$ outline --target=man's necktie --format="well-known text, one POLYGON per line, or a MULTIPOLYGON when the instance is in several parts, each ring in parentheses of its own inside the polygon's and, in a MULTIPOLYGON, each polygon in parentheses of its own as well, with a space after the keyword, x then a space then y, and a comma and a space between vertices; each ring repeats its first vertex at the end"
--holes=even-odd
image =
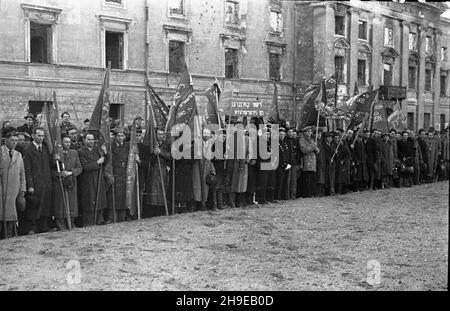
POLYGON ((9 150, 9 155, 12 160, 13 155, 12 150, 9 150))
POLYGON ((42 147, 40 146, 38 146, 38 151, 41 152, 42 152, 42 147))

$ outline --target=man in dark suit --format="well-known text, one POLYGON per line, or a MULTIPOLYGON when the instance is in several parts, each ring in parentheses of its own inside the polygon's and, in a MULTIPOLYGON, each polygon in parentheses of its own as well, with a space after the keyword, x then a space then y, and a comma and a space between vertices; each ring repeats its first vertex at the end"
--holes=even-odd
POLYGON ((33 207, 27 206, 26 211, 26 222, 25 226, 27 234, 32 234, 36 232, 45 232, 49 231, 48 221, 51 214, 52 190, 51 185, 52 183, 50 166, 51 162, 51 156, 46 145, 43 144, 44 138, 44 129, 41 127, 34 128, 32 133, 33 141, 24 151, 24 160, 27 194, 34 195, 40 203, 33 207))
POLYGON ((80 199, 80 209, 82 210, 83 220, 83 226, 90 226, 103 223, 103 211, 106 207, 107 203, 106 194, 106 190, 104 170, 102 166, 106 161, 105 157, 106 153, 106 148, 101 149, 95 145, 95 139, 93 134, 88 132, 84 137, 85 145, 78 150, 79 157, 82 167, 82 173, 79 177, 80 199), (95 210, 98 212, 95 214, 95 210))

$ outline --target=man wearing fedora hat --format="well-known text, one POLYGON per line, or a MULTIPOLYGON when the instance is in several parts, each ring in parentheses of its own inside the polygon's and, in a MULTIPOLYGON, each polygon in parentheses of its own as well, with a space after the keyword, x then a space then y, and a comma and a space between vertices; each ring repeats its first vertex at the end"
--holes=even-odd
POLYGON ((18 133, 19 132, 23 132, 27 133, 31 136, 32 135, 32 131, 35 126, 35 117, 32 113, 28 113, 24 118, 26 121, 23 125, 17 128, 18 133))
POLYGON ((18 138, 14 128, 10 128, 5 134, 5 145, 1 146, 0 163, 0 177, 1 181, 0 194, 0 219, 1 223, 0 232, 0 239, 12 237, 15 233, 15 223, 17 220, 16 200, 18 196, 23 197, 26 189, 24 163, 21 154, 14 150, 17 144, 18 138))

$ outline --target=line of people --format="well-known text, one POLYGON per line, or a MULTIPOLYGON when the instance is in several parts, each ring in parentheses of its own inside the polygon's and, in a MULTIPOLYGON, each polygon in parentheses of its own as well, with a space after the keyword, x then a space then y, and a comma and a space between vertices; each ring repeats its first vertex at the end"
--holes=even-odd
MULTIPOLYGON (((157 129, 157 141, 153 151, 144 146, 142 119, 138 116, 133 120, 136 127, 138 151, 137 161, 140 199, 143 218, 174 213, 178 213, 250 206, 259 206, 284 200, 342 194, 352 191, 373 190, 392 187, 407 187, 449 178, 449 149, 448 128, 441 132, 431 129, 418 131, 418 136, 412 131, 382 133, 377 130, 357 132, 351 131, 323 132, 312 127, 306 127, 300 131, 287 127, 280 127, 278 132, 270 131, 270 124, 266 124, 265 131, 252 133, 257 128, 250 128, 243 137, 237 132, 227 134, 224 129, 212 132, 206 128, 203 130, 204 152, 213 152, 213 157, 194 157, 195 148, 183 146, 193 157, 173 161, 170 139, 163 128, 157 129), (270 155, 272 139, 277 141, 278 154, 277 165, 269 158, 262 156, 259 145, 265 145, 270 155), (231 139, 233 134, 233 158, 215 150, 220 146, 227 150, 227 139, 231 139), (250 134, 258 135, 258 145, 249 144, 250 134), (237 156, 244 149, 244 157, 237 156)), ((26 115, 26 124, 16 129, 8 122, 4 122, 2 128, 3 140, 0 170, 1 174, 0 238, 78 227, 106 224, 136 219, 127 207, 126 201, 127 166, 130 147, 130 127, 123 126, 120 121, 114 122, 111 131, 111 152, 97 143, 97 137, 87 130, 88 123, 80 130, 70 123, 70 116, 66 111, 62 116, 61 130, 63 151, 59 154, 50 154, 44 140, 46 131, 36 125, 32 115, 26 115), (70 225, 68 219, 66 203, 68 201, 70 225)), ((232 118, 229 123, 237 125, 242 122, 232 118)))

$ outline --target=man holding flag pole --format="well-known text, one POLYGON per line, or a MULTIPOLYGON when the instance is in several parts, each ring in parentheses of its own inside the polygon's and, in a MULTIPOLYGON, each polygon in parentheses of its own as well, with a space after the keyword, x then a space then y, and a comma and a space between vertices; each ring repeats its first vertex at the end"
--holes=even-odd
MULTIPOLYGON (((204 193, 203 184, 199 179, 193 177, 194 153, 192 140, 195 144, 201 143, 201 137, 202 131, 198 119, 198 115, 192 79, 186 63, 174 96, 174 101, 169 113, 166 128, 166 132, 170 133, 173 141, 175 136, 180 138, 182 145, 183 151, 180 152, 178 144, 172 144, 172 154, 178 154, 181 156, 179 163, 184 166, 182 169, 182 175, 180 172, 176 173, 175 157, 173 158, 172 185, 172 211, 174 214, 176 201, 191 204, 195 204, 192 200, 194 197, 194 188, 201 191, 200 197, 204 193), (188 131, 191 135, 185 135, 188 131), (181 139, 184 136, 185 140, 181 139), (188 174, 188 176, 183 175, 188 174)), ((202 176, 201 172, 196 172, 196 176, 202 176)))
POLYGON ((147 81, 146 86, 147 99, 149 99, 146 104, 147 106, 146 110, 148 114, 148 119, 147 126, 144 138, 143 145, 148 153, 150 153, 149 159, 148 176, 146 184, 146 195, 145 199, 146 205, 144 211, 144 217, 158 216, 162 213, 158 210, 164 206, 165 216, 169 215, 166 192, 168 188, 170 160, 171 158, 170 151, 170 147, 167 141, 164 130, 166 125, 169 110, 165 104, 153 88, 147 81))
MULTIPOLYGON (((83 168, 83 172, 80 176, 80 205, 83 210, 83 225, 86 226, 98 225, 103 223, 103 211, 106 207, 107 203, 106 194, 106 181, 111 186, 114 182, 114 178, 112 174, 112 168, 110 160, 110 151, 109 126, 109 86, 110 64, 108 64, 103 84, 95 107, 90 120, 90 124, 86 134, 84 136, 84 146, 78 151, 81 164, 83 168), (96 145, 94 133, 98 135, 98 141, 100 146, 96 145)), ((116 217, 115 212, 114 200, 112 206, 114 221, 116 217)))
MULTIPOLYGON (((53 91, 53 103, 49 105, 50 114, 47 120, 49 120, 49 136, 53 146, 54 158, 56 166, 56 172, 53 172, 53 201, 55 213, 55 222, 58 229, 63 230, 67 229, 71 230, 74 226, 73 222, 74 218, 78 216, 77 183, 76 177, 80 174, 82 170, 77 151, 70 149, 71 143, 71 139, 66 135, 62 140, 58 116, 58 105, 56 99, 56 93, 53 91), (60 209, 63 205, 64 209, 60 209)), ((49 111, 47 109, 43 111, 49 111)))

